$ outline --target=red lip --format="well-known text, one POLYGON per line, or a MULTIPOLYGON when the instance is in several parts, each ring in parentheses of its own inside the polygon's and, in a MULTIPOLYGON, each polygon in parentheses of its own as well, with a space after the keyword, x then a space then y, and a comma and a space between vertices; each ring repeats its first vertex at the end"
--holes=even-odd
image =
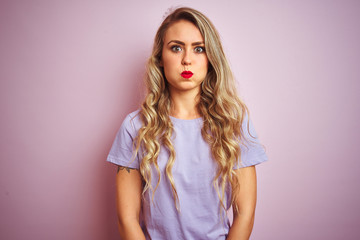
POLYGON ((181 74, 182 77, 185 78, 191 78, 193 75, 194 74, 190 71, 183 71, 181 74))

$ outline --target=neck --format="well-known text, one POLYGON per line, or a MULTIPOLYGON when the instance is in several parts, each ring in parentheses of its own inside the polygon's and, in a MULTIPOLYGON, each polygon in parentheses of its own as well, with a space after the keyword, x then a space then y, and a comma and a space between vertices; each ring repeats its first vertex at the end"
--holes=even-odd
POLYGON ((184 92, 178 93, 180 92, 170 91, 171 100, 171 104, 170 115, 177 118, 182 119, 193 119, 201 117, 197 108, 197 105, 199 101, 199 91, 193 91, 184 93, 184 92))

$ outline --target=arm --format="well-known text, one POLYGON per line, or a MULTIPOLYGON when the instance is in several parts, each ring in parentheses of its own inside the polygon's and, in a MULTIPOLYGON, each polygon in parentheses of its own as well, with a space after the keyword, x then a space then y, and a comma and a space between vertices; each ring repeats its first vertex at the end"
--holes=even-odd
POLYGON ((240 189, 237 195, 234 203, 238 208, 238 212, 235 211, 235 207, 233 212, 234 218, 233 223, 230 229, 227 239, 232 240, 236 239, 239 240, 248 240, 251 234, 254 222, 255 211, 256 203, 257 188, 256 177, 256 170, 254 165, 249 167, 242 168, 235 170, 235 172, 240 184, 240 189))
POLYGON ((119 166, 117 172, 116 178, 117 198, 117 210, 119 230, 121 239, 126 240, 145 240, 145 237, 139 223, 139 216, 141 208, 142 183, 142 179, 141 175, 137 169, 128 168, 119 166))

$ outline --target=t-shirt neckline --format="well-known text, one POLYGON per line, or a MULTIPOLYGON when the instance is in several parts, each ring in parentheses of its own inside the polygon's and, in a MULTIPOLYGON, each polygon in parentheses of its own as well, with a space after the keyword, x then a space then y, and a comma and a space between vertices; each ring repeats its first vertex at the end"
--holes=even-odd
POLYGON ((174 117, 169 115, 170 119, 174 122, 179 123, 183 123, 187 124, 188 122, 188 124, 201 122, 202 121, 202 117, 191 119, 182 119, 174 117))

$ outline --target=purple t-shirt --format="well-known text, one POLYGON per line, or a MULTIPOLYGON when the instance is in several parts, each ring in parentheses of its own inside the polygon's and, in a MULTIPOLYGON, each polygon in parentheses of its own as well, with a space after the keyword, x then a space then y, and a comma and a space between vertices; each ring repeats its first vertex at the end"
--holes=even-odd
MULTIPOLYGON (((222 207, 219 214, 220 202, 217 192, 213 186, 213 180, 216 174, 217 164, 212 158, 210 148, 201 136, 202 118, 187 120, 170 117, 174 127, 172 142, 176 153, 176 157, 172 172, 179 199, 180 213, 175 207, 170 183, 166 177, 165 168, 169 155, 166 149, 161 148, 158 160, 161 176, 160 184, 155 192, 154 201, 152 201, 152 193, 146 192, 142 201, 142 219, 147 232, 146 239, 187 239, 226 239, 230 226, 229 222, 226 216, 226 212, 222 207)), ((139 111, 135 111, 126 117, 117 134, 107 159, 109 162, 119 165, 138 169, 141 161, 138 154, 134 160, 133 155, 133 141, 142 123, 138 115, 139 111)), ((247 119, 245 119, 243 126, 245 136, 251 140, 246 146, 241 146, 241 165, 233 168, 245 167, 258 164, 267 160, 265 152, 258 140, 250 137, 247 131, 247 119)), ((152 185, 155 189, 158 179, 156 169, 152 168, 152 185)), ((226 194, 226 204, 230 209, 230 193, 229 190, 226 194)), ((257 136, 250 120, 249 130, 252 136, 257 136)))

